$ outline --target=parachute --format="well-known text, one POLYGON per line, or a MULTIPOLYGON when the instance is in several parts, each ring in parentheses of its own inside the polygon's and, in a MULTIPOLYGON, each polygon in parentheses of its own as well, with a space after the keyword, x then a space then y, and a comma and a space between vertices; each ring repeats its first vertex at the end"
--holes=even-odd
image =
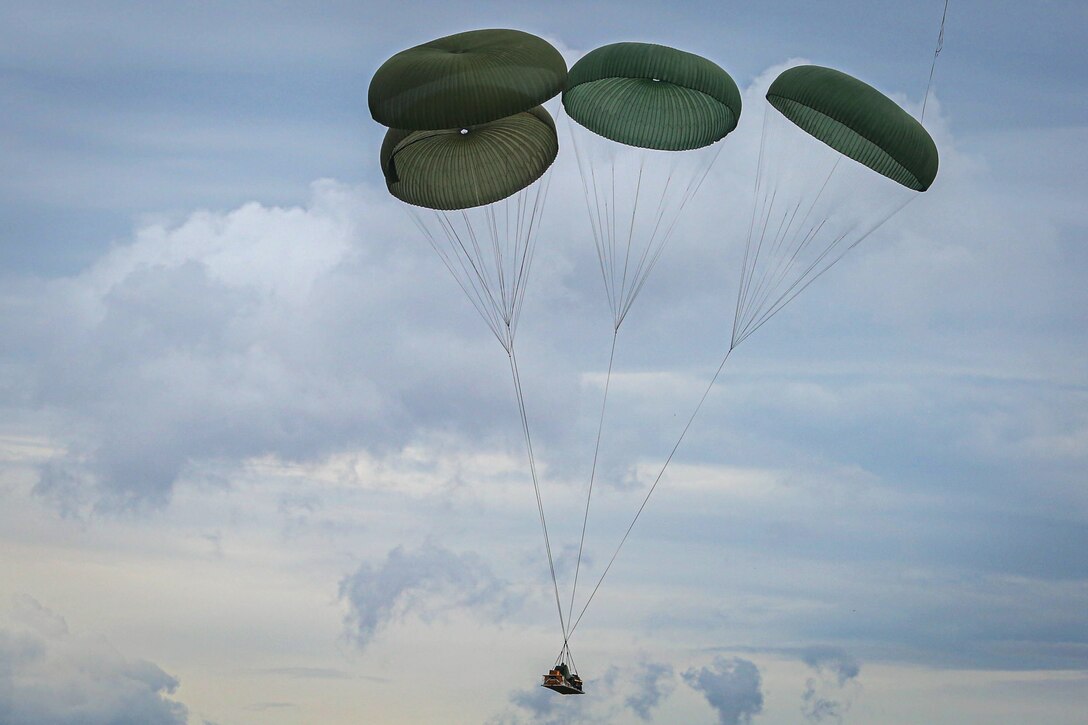
POLYGON ((788 69, 778 76, 768 90, 753 210, 742 268, 731 348, 743 341, 845 254, 934 182, 939 164, 936 146, 923 126, 888 97, 858 79, 831 68, 808 65, 788 69))
POLYGON ((808 65, 785 70, 771 85, 766 95, 770 105, 812 137, 886 177, 916 191, 926 191, 936 177, 939 161, 936 146, 922 125, 890 99, 862 81, 830 68, 808 65))
POLYGON ((619 329, 670 237, 683 208, 700 185, 721 148, 716 144, 737 126, 741 110, 741 97, 735 82, 720 66, 697 55, 661 45, 626 42, 603 46, 586 54, 571 69, 563 96, 564 111, 572 121, 571 134, 614 327, 619 329))
POLYGON ((734 349, 877 228, 935 181, 939 163, 937 148, 924 128, 891 99, 859 80, 833 69, 802 65, 784 72, 771 84, 767 96, 751 220, 742 264, 731 338, 727 350, 578 616, 573 616, 567 639, 575 631, 715 384, 734 349))
POLYGON ((513 343, 548 186, 545 176, 559 149, 554 121, 539 104, 558 94, 566 81, 566 66, 559 52, 544 40, 518 30, 486 29, 461 33, 433 40, 395 54, 374 73, 367 98, 374 119, 389 126, 378 157, 390 194, 407 203, 413 219, 508 354, 513 356, 513 343))
POLYGON ((439 210, 460 210, 495 203, 521 191, 544 175, 558 154, 558 143, 554 121, 544 108, 538 107, 487 123, 467 127, 432 131, 410 131, 391 129, 387 132, 380 154, 380 161, 390 194, 412 205, 439 210))
POLYGON ((410 130, 431 130, 478 125, 528 110, 556 96, 564 87, 567 74, 566 64, 559 52, 543 39, 522 31, 506 29, 485 29, 464 32, 436 39, 394 54, 376 71, 369 86, 368 101, 373 119, 385 126, 410 130))
POLYGON ((727 72, 710 60, 682 50, 649 43, 623 42, 603 46, 584 55, 571 69, 563 99, 564 110, 571 121, 571 140, 576 154, 588 214, 612 322, 612 342, 586 498, 581 537, 570 600, 570 612, 574 606, 619 330, 671 237, 684 207, 702 184, 720 150, 718 142, 737 127, 742 105, 739 89, 727 72))
POLYGON ((377 70, 369 86, 369 105, 374 119, 389 126, 378 157, 390 194, 407 203, 410 215, 505 350, 509 361, 561 626, 565 626, 514 345, 519 317, 548 188, 547 173, 559 150, 555 124, 541 104, 559 93, 566 81, 566 65, 559 52, 541 38, 516 30, 494 29, 464 32, 427 42, 394 55, 377 70))
POLYGON ((628 146, 667 151, 678 151, 702 148, 721 139, 737 126, 741 109, 741 99, 738 87, 729 75, 713 62, 694 54, 664 46, 646 43, 624 42, 604 46, 588 53, 571 68, 563 98, 564 107, 572 119, 596 134, 628 146))
POLYGON ((378 157, 389 193, 399 199, 506 352, 509 362, 564 642, 543 686, 567 695, 584 692, 568 644, 734 349, 898 210, 933 183, 939 166, 937 148, 924 128, 893 101, 866 83, 829 67, 801 66, 784 71, 767 90, 753 205, 741 267, 731 337, 726 353, 593 589, 575 618, 575 601, 619 331, 673 233, 684 208, 703 183, 721 149, 720 141, 737 127, 743 102, 735 81, 713 61, 682 50, 646 43, 614 43, 589 52, 568 71, 561 55, 543 39, 517 30, 475 30, 430 41, 393 55, 375 72, 367 98, 373 118, 388 127, 378 157), (565 613, 560 595, 515 349, 515 337, 549 184, 549 171, 560 149, 556 124, 542 104, 561 93, 612 323, 612 339, 570 601, 565 613))

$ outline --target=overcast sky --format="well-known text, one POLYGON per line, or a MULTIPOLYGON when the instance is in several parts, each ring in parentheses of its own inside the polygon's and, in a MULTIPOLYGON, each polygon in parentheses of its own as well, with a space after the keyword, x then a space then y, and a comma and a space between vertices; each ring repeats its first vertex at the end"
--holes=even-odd
MULTIPOLYGON (((384 129, 370 119, 365 94, 372 72, 392 53, 438 36, 481 27, 514 27, 546 37, 571 61, 601 44, 631 39, 673 45, 714 59, 744 92, 745 109, 634 307, 619 340, 583 576, 595 581, 729 344, 767 84, 782 68, 809 61, 858 75, 919 114, 944 2, 872 2, 654 3, 259 3, 0 3, 0 533, 0 724, 579 723, 1081 723, 1088 706, 1088 232, 1082 201, 1088 196, 1088 11, 1083 3, 953 2, 924 122, 942 153, 938 180, 736 350, 571 643, 590 695, 566 699, 536 686, 562 643, 505 354, 383 181, 376 162, 384 129)), ((559 576, 570 587, 612 329, 564 120, 517 344, 559 576)))

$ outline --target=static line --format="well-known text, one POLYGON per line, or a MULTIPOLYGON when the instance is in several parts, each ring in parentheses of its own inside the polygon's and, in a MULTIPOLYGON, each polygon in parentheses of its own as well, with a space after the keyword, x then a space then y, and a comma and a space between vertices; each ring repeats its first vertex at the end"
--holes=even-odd
POLYGON ((925 111, 933 80, 937 59, 943 48, 945 32, 945 26, 949 4, 949 0, 945 0, 936 47, 934 52, 925 94, 919 120, 920 122, 924 120, 925 111))

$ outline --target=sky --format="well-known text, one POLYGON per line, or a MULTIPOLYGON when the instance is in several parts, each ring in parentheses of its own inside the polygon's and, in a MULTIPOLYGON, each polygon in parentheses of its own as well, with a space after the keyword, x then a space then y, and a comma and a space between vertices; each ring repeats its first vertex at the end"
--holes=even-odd
MULTIPOLYGON (((744 94, 745 109, 655 268, 619 336, 582 575, 595 582, 729 345, 762 127, 762 93, 781 69, 808 62, 840 68, 876 86, 917 116, 924 98, 943 2, 686 3, 672 7, 634 0, 618 3, 18 3, 0 2, 0 423, 0 724, 551 723, 1081 723, 1088 706, 1088 261, 1083 201, 1088 191, 1088 9, 1081 3, 952 2, 924 122, 942 154, 937 180, 735 350, 570 643, 589 695, 563 698, 537 686, 562 642, 506 355, 399 203, 387 193, 376 160, 384 129, 369 118, 365 95, 372 74, 390 54, 435 37, 481 27, 513 27, 547 38, 571 64, 593 47, 627 39, 667 44, 709 57, 729 72, 744 94)), ((559 582, 570 592, 612 329, 565 120, 516 345, 559 582)))

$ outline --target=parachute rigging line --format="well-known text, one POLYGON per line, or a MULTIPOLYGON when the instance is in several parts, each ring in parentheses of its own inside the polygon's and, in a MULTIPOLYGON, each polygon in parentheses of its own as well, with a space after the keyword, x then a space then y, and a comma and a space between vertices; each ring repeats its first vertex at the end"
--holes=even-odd
POLYGON ((568 643, 565 641, 554 663, 553 667, 558 666, 561 662, 566 661, 569 665, 570 668, 573 673, 577 674, 577 668, 574 662, 572 654, 568 643))
POLYGON ((929 95, 933 80, 937 58, 943 49, 946 19, 950 0, 945 0, 936 47, 934 52, 928 81, 919 120, 924 120, 924 116, 929 95))
POLYGON ((430 226, 418 207, 407 206, 410 216, 504 349, 509 353, 512 347, 535 250, 537 233, 550 182, 550 174, 546 174, 539 182, 499 202, 457 211, 433 210, 437 231, 430 226))
MULTIPOLYGON (((768 254, 776 261, 774 272, 767 268, 756 284, 750 301, 748 297, 751 286, 751 275, 743 275, 739 287, 737 308, 734 319, 735 331, 738 318, 743 319, 750 310, 750 306, 766 300, 777 282, 781 281, 809 239, 817 234, 823 223, 815 225, 796 247, 788 258, 780 252, 796 217, 797 212, 805 202, 803 198, 798 200, 789 216, 789 224, 783 229, 784 215, 768 254)), ((750 224, 742 270, 747 270, 750 257, 753 270, 758 264, 778 189, 777 185, 762 199, 762 206, 765 212, 760 218, 760 234, 753 257, 751 251, 756 211, 760 203, 753 204, 753 218, 750 224)), ((842 157, 837 157, 800 223, 801 227, 807 221, 834 174, 842 157)), ((763 140, 767 135, 769 114, 765 112, 756 182, 756 193, 757 200, 765 176, 763 140)), ((733 343, 738 342, 734 332, 733 343)))
POLYGON ((733 349, 732 345, 726 353, 690 416, 681 433, 644 498, 634 517, 587 600, 567 634, 568 640, 572 635, 577 627, 634 527, 670 463, 725 366, 733 349))
POLYGON ((389 193, 412 206, 409 214, 508 355, 565 646, 566 629, 544 510, 514 343, 550 176, 547 172, 559 152, 554 120, 541 105, 564 88, 568 68, 560 53, 543 39, 517 30, 487 29, 454 34, 416 46, 390 57, 372 77, 367 100, 373 118, 389 128, 379 157, 389 193), (435 209, 433 220, 422 216, 414 207, 435 209))
POLYGON ((514 348, 514 342, 529 273, 535 253, 536 237, 550 182, 550 173, 546 173, 538 182, 499 202, 457 211, 433 211, 438 232, 429 226, 417 207, 408 206, 409 214, 508 355, 517 403, 560 622, 565 641, 566 628, 539 481, 521 381, 514 348))
MULTIPOLYGON (((828 227, 829 218, 820 213, 813 219, 813 212, 841 169, 844 157, 838 155, 809 201, 802 195, 794 203, 776 211, 779 190, 777 183, 767 183, 768 175, 777 180, 781 174, 769 174, 766 144, 761 142, 756 178, 756 201, 742 263, 742 278, 739 287, 731 344, 731 350, 762 326, 812 283, 916 196, 894 197, 892 203, 881 209, 871 218, 859 217, 843 229, 835 230, 828 227), (803 261, 805 253, 815 247, 816 251, 807 261, 803 261), (807 205, 807 209, 799 219, 799 211, 807 205), (768 241, 768 230, 775 228, 768 241)), ((764 141, 768 134, 771 112, 769 108, 764 120, 764 141)))
POLYGON ((587 152, 583 153, 578 137, 579 133, 568 117, 570 136, 575 153, 599 265, 613 324, 613 335, 589 480, 569 611, 573 615, 585 540, 619 330, 670 240, 685 207, 704 182, 721 150, 720 144, 711 153, 704 152, 685 186, 674 185, 675 158, 667 175, 654 211, 648 222, 650 233, 641 251, 636 251, 637 261, 632 262, 632 252, 636 246, 636 231, 640 202, 645 203, 644 181, 648 155, 657 152, 640 149, 629 150, 639 157, 629 221, 625 215, 621 222, 626 226, 626 234, 617 225, 617 193, 615 156, 611 158, 602 182, 598 177, 598 169, 587 152))
POLYGON ((538 478, 522 387, 515 354, 512 347, 508 354, 527 451, 536 500, 543 533, 549 566, 565 648, 567 647, 568 637, 564 615, 562 609, 554 562, 538 478))
POLYGON ((577 590, 581 563, 583 552, 591 499, 597 465, 606 407, 618 335, 618 329, 614 330, 600 414, 589 483, 587 493, 585 509, 572 591, 568 612, 573 613, 574 604, 577 590))
MULTIPOLYGON (((883 217, 829 263, 813 275, 803 276, 793 283, 773 305, 762 313, 758 320, 739 335, 735 329, 730 345, 655 479, 588 598, 567 634, 569 640, 577 627, 604 580, 676 453, 687 433, 725 366, 733 350, 745 339, 765 323, 817 278, 833 266, 851 248, 859 243, 905 204, 901 204, 883 217)), ((844 233, 836 242, 848 236, 844 233)))
POLYGON ((805 272, 792 283, 773 304, 762 312, 757 319, 752 320, 739 335, 734 330, 733 348, 757 330, 794 298, 839 261, 848 251, 852 249, 877 228, 903 208, 911 200, 908 200, 886 212, 855 240, 843 249, 838 255, 817 271, 812 272, 836 245, 844 239, 849 238, 849 233, 854 231, 856 227, 836 238, 832 244, 819 254, 816 260, 806 268, 805 272))
MULTIPOLYGON (((649 172, 646 167, 649 154, 665 152, 623 147, 623 153, 637 154, 638 166, 629 221, 625 216, 621 221, 627 230, 622 230, 617 222, 617 170, 614 156, 610 161, 607 169, 599 168, 582 145, 576 125, 568 120, 571 139, 578 165, 595 247, 614 327, 618 331, 660 258, 677 225, 683 210, 702 185, 722 148, 719 144, 702 158, 685 185, 674 184, 675 169, 671 168, 665 179, 656 208, 647 221, 638 221, 640 206, 646 203, 645 179, 649 172), (650 232, 641 250, 636 250, 639 230, 644 227, 650 228, 650 232)), ((669 152, 669 157, 676 155, 689 152, 669 152)), ((616 146, 623 146, 615 142, 607 141, 616 146)))
POLYGON ((771 109, 767 108, 756 176, 755 202, 744 254, 733 329, 729 347, 605 568, 577 617, 571 612, 572 624, 567 637, 572 636, 616 559, 735 348, 768 321, 813 282, 841 260, 845 255, 918 195, 898 197, 877 209, 872 217, 855 219, 843 229, 833 229, 823 212, 814 214, 818 203, 836 179, 844 174, 840 155, 808 196, 784 204, 785 209, 777 209, 775 202, 779 201, 778 174, 767 168, 773 163, 782 164, 784 159, 769 160, 766 140, 771 109), (811 259, 803 261, 804 253, 817 246, 811 259))

